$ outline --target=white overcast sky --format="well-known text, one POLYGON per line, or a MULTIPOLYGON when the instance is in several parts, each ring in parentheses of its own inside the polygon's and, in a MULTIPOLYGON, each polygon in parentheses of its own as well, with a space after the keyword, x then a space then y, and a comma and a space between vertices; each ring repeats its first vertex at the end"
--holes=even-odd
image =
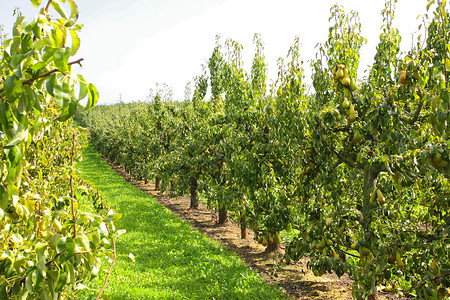
MULTIPOLYGON (((85 59, 81 72, 90 81, 96 85, 100 93, 99 103, 105 104, 118 102, 120 95, 123 102, 144 100, 156 83, 166 83, 172 88, 176 99, 183 99, 186 83, 202 72, 202 66, 210 56, 215 45, 215 35, 220 34, 223 42, 228 38, 234 39, 244 46, 244 66, 249 71, 254 53, 253 37, 254 33, 260 33, 265 49, 266 63, 269 69, 269 83, 276 78, 276 62, 278 57, 285 57, 296 36, 300 37, 302 57, 308 82, 310 77, 308 60, 314 58, 316 44, 325 42, 328 35, 330 8, 337 3, 343 6, 347 12, 357 10, 361 18, 363 36, 369 41, 362 49, 361 66, 367 66, 372 64, 382 25, 381 11, 385 4, 384 0, 236 0, 75 0, 79 8, 80 17, 79 22, 85 25, 80 35, 82 45, 79 52, 74 59, 81 57, 85 59)), ((419 15, 426 13, 427 0, 398 0, 396 8, 395 25, 400 31, 402 38, 402 50, 407 51, 411 46, 412 34, 418 35, 419 15)), ((0 0, 0 22, 9 34, 14 20, 12 14, 14 7, 19 7, 26 17, 31 18, 39 11, 28 0, 0 0)), ((43 0, 43 5, 48 1, 43 0)))

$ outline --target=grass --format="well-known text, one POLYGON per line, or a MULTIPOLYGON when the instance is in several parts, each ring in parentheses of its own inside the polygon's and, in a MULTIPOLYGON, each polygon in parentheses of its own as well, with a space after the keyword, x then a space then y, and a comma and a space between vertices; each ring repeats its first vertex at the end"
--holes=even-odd
MULTIPOLYGON (((92 147, 88 147, 85 153, 87 160, 76 165, 84 178, 94 183, 117 213, 122 213, 122 218, 116 223, 116 228, 126 229, 127 233, 119 237, 117 241, 118 254, 126 256, 131 252, 135 257, 135 263, 123 256, 117 260, 103 296, 112 299, 253 299, 288 299, 278 286, 270 286, 254 271, 247 268, 240 258, 193 229, 189 224, 181 220, 150 196, 131 185, 109 167, 92 147)), ((104 279, 104 275, 92 282, 93 288, 100 289, 104 279)), ((97 293, 86 293, 79 295, 80 299, 88 299, 97 293)), ((106 263, 102 266, 105 271, 110 266, 106 263)))

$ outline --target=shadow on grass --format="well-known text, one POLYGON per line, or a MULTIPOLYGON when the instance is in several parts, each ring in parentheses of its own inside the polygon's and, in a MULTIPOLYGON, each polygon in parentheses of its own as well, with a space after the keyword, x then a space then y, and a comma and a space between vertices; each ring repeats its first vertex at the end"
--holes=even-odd
MULTIPOLYGON (((137 189, 112 170, 101 158, 93 148, 89 147, 85 152, 87 160, 76 165, 83 177, 93 182, 116 211, 122 214, 122 218, 116 223, 117 228, 126 229, 127 233, 117 239, 117 250, 120 255, 127 256, 131 251, 136 259, 135 263, 125 257, 118 259, 104 295, 112 299, 283 299, 287 298, 278 287, 269 286, 253 271, 245 267, 243 263, 236 255, 225 250, 181 220, 145 193, 137 189)), ((98 278, 92 282, 98 290, 103 283, 103 278, 98 278)), ((79 295, 87 298, 94 295, 79 295)), ((104 270, 108 267, 105 263, 104 270)))

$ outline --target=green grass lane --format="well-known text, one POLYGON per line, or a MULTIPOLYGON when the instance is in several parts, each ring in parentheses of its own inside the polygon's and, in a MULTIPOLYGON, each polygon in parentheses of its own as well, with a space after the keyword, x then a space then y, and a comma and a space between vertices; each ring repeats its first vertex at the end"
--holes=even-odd
MULTIPOLYGON (((103 295, 111 299, 287 299, 279 287, 267 285, 256 272, 245 267, 243 261, 233 253, 227 251, 216 243, 195 230, 187 223, 182 221, 150 196, 134 187, 111 169, 90 145, 85 151, 86 161, 77 164, 77 168, 85 179, 92 181, 103 194, 115 211, 122 214, 122 219, 117 222, 116 228, 126 229, 127 233, 119 237, 116 242, 118 254, 127 255, 131 252, 135 257, 136 263, 125 257, 118 258, 114 267, 107 287, 103 295)), ((94 287, 99 289, 103 283, 104 276, 93 281, 94 287)), ((102 268, 106 270, 110 265, 104 264, 102 268)), ((81 297, 90 298, 85 292, 81 297)))

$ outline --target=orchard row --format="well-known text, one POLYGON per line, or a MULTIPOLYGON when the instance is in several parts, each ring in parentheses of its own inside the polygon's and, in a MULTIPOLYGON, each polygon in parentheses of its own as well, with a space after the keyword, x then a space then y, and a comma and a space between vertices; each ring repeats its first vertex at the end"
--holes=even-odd
POLYGON ((242 46, 231 40, 221 43, 219 38, 203 74, 195 78, 193 91, 186 89, 186 99, 182 102, 171 101, 169 89, 158 85, 148 102, 102 106, 78 115, 78 120, 90 130, 93 144, 110 159, 124 166, 133 176, 161 183, 161 189, 175 194, 191 194, 191 208, 198 207, 198 192, 205 197, 210 207, 217 209, 220 223, 231 217, 240 222, 243 238, 250 227, 269 252, 277 250, 281 241, 280 232, 293 230, 295 236, 286 246, 285 262, 295 261, 305 256, 310 257, 309 266, 317 276, 332 271, 340 276, 346 273, 354 280, 353 293, 354 298, 377 297, 377 291, 383 289, 421 298, 434 299, 447 297, 450 284, 449 214, 450 202, 448 179, 450 174, 448 137, 450 121, 449 108, 450 31, 449 12, 445 1, 430 1, 428 5, 429 16, 417 46, 406 53, 400 52, 398 30, 392 27, 395 1, 387 1, 382 14, 384 22, 373 65, 364 79, 357 81, 360 47, 364 42, 357 13, 346 14, 339 6, 333 6, 328 40, 319 47, 316 57, 311 60, 313 92, 307 93, 297 39, 285 58, 278 61, 278 78, 273 86, 267 87, 266 68, 262 42, 257 34, 254 39, 255 54, 250 72, 245 72, 241 59, 242 46))
MULTIPOLYGON (((81 103, 86 102, 86 109, 94 107, 99 96, 96 88, 82 77, 72 72, 72 66, 80 63, 83 59, 72 59, 81 44, 77 34, 81 27, 77 24, 78 10, 74 1, 49 0, 36 17, 30 20, 19 14, 12 28, 12 36, 0 34, 0 139, 0 299, 75 299, 78 291, 86 288, 90 279, 96 277, 101 269, 101 257, 108 256, 114 261, 116 254, 110 245, 118 234, 113 223, 119 216, 110 210, 98 191, 90 184, 78 176, 74 169, 75 162, 81 158, 82 149, 87 143, 87 131, 72 126, 72 116, 81 103)), ((41 0, 31 0, 36 8, 41 4, 41 0)))

